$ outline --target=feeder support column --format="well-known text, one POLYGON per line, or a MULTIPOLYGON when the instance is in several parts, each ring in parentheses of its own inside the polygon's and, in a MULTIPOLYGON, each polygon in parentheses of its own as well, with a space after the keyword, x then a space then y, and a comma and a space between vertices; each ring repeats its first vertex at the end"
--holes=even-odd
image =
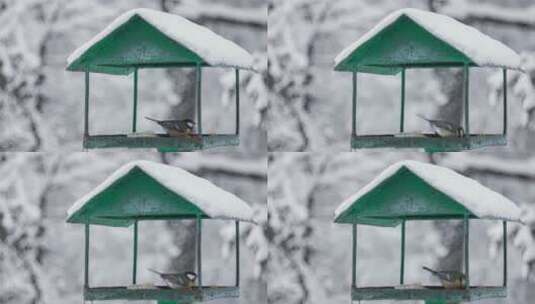
POLYGON ((464 110, 464 128, 465 136, 469 137, 470 135, 469 120, 469 68, 468 64, 465 64, 463 68, 463 73, 464 83, 463 88, 464 110))
POLYGON ((503 286, 506 287, 507 285, 507 222, 505 221, 503 221, 503 286))
POLYGON ((405 248, 405 221, 403 218, 401 225, 401 256, 400 275, 400 285, 403 285, 404 283, 404 276, 405 248))
POLYGON ((199 289, 203 288, 202 287, 202 248, 201 244, 202 240, 202 231, 201 233, 202 225, 202 219, 200 215, 197 215, 196 222, 196 249, 197 271, 197 281, 199 289))
POLYGON ((403 133, 404 131, 404 122, 405 102, 405 67, 403 67, 401 71, 401 100, 400 119, 400 133, 403 133))
POLYGON ((240 83, 239 70, 237 67, 235 70, 235 88, 236 108, 236 129, 235 134, 239 136, 240 124, 240 100, 239 85, 240 83))
POLYGON ((89 224, 85 224, 85 257, 84 276, 84 287, 87 288, 89 287, 89 248, 90 232, 90 228, 89 224))
POLYGON ((89 72, 87 69, 85 72, 85 98, 84 119, 84 137, 85 137, 89 136, 89 89, 90 83, 89 72))
POLYGON ((465 288, 469 288, 470 287, 469 274, 469 215, 465 213, 464 218, 464 240, 463 244, 464 248, 464 273, 466 277, 465 288))
POLYGON ((137 251, 138 245, 138 222, 139 221, 135 220, 133 228, 133 240, 134 244, 133 249, 133 267, 132 282, 134 286, 136 284, 137 270, 137 261, 138 249, 137 251))
POLYGON ((239 221, 235 221, 235 236, 236 256, 236 279, 235 286, 238 287, 240 282, 240 255, 239 228, 239 221))
POLYGON ((503 71, 503 135, 506 135, 507 133, 507 123, 508 125, 507 116, 508 116, 507 109, 507 69, 504 68, 503 71))
POLYGON ((356 136, 356 116, 357 98, 357 73, 358 72, 354 71, 352 77, 352 136, 356 136))
POLYGON ((352 251, 352 286, 354 287, 358 286, 356 284, 356 267, 357 247, 357 224, 353 224, 353 229, 352 236, 353 234, 352 251))
POLYGON ((132 133, 135 133, 137 128, 136 129, 137 123, 137 113, 138 93, 138 68, 136 67, 134 68, 133 81, 133 112, 132 129, 132 133))
POLYGON ((202 71, 200 63, 197 63, 196 68, 196 96, 197 118, 197 129, 198 135, 202 135, 202 118, 201 99, 201 95, 202 75, 202 71))

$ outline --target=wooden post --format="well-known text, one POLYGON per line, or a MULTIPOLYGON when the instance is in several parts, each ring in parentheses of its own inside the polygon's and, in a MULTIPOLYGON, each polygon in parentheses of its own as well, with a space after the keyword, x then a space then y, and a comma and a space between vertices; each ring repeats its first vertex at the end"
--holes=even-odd
POLYGON ((403 133, 404 131, 404 122, 405 102, 405 67, 402 67, 401 74, 401 100, 400 119, 400 133, 403 133))
POLYGON ((89 72, 87 69, 85 72, 85 98, 84 119, 84 137, 90 136, 89 135, 89 97, 90 77, 89 72))
POLYGON ((470 135, 469 118, 469 68, 468 64, 465 64, 463 68, 464 84, 463 94, 464 100, 464 126, 465 136, 469 137, 470 135))
POLYGON ((507 222, 505 221, 503 221, 503 286, 506 287, 507 285, 507 222))
POLYGON ((400 285, 403 285, 404 283, 404 272, 405 252, 405 219, 403 219, 401 225, 401 256, 400 275, 400 285))
POLYGON ((353 233, 352 252, 352 286, 355 287, 357 286, 356 281, 356 267, 357 247, 357 224, 353 224, 353 233))
POLYGON ((503 135, 507 135, 507 126, 508 122, 507 120, 508 116, 507 109, 507 70, 505 67, 503 70, 503 135))
POLYGON ((239 221, 235 221, 235 235, 236 257, 236 279, 235 286, 238 287, 240 282, 240 244, 239 225, 239 221))
POLYGON ((197 215, 196 222, 196 249, 197 271, 197 275, 198 285, 199 289, 202 289, 202 245, 201 247, 202 239, 202 231, 201 233, 202 225, 202 220, 201 215, 197 215))
POLYGON ((132 132, 135 133, 137 128, 137 113, 138 93, 138 68, 136 67, 134 68, 133 83, 133 115, 132 128, 132 132))
POLYGON ((84 287, 87 288, 89 287, 89 251, 90 233, 90 229, 89 224, 85 224, 85 258, 84 277, 84 287))
POLYGON ((352 83, 352 136, 356 136, 356 117, 357 97, 357 72, 355 71, 353 72, 352 83))
POLYGON ((202 118, 201 99, 201 95, 202 75, 202 71, 200 63, 197 63, 196 68, 196 95, 197 117, 197 131, 199 136, 203 135, 202 134, 202 118))
POLYGON ((235 70, 235 86, 236 106, 236 129, 235 134, 238 135, 239 135, 240 125, 240 96, 239 89, 240 81, 239 74, 239 70, 237 67, 235 70))
POLYGON ((134 244, 133 249, 133 267, 132 282, 135 286, 137 279, 136 280, 137 275, 137 266, 138 246, 138 222, 139 221, 135 220, 133 230, 133 240, 134 244))
POLYGON ((470 286, 469 273, 469 215, 465 213, 464 218, 464 243, 463 241, 464 249, 464 272, 466 277, 465 288, 469 288, 470 286))

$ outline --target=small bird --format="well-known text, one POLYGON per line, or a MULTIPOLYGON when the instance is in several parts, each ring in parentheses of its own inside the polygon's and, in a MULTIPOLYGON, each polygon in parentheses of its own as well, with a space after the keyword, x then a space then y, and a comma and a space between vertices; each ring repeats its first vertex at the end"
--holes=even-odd
POLYGON ((148 117, 144 117, 147 119, 156 123, 166 130, 167 134, 171 136, 177 136, 188 135, 192 133, 195 125, 195 122, 190 119, 178 120, 159 120, 148 117))
POLYGON ((417 116, 422 119, 428 122, 434 130, 436 134, 442 137, 456 136, 459 137, 464 136, 464 129, 460 126, 454 123, 448 122, 450 121, 441 120, 437 120, 429 119, 423 116, 418 114, 417 116))
POLYGON ((152 269, 148 270, 160 276, 161 279, 165 281, 167 285, 171 288, 190 288, 195 286, 195 282, 197 275, 195 272, 189 271, 177 273, 162 273, 152 269))
POLYGON ((442 284, 445 288, 450 289, 463 288, 466 282, 466 277, 463 273, 456 271, 437 271, 429 268, 425 266, 421 267, 440 279, 442 284))

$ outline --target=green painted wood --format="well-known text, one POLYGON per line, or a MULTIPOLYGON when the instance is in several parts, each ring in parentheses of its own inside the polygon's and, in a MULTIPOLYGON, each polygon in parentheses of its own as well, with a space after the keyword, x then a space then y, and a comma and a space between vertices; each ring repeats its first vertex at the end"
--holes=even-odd
POLYGON ((470 284, 470 273, 469 268, 470 270, 469 261, 469 215, 465 213, 464 221, 463 219, 464 227, 463 233, 464 237, 463 247, 464 251, 464 273, 466 277, 465 286, 465 288, 469 288, 470 284))
POLYGON ((157 181, 137 167, 135 167, 124 176, 106 188, 106 189, 89 201, 80 209, 69 217, 67 221, 70 223, 79 223, 103 225, 119 227, 126 227, 134 224, 136 220, 152 220, 185 219, 195 219, 199 215, 208 218, 198 207, 186 199, 169 190, 157 181))
POLYGON ((84 300, 89 301, 120 300, 145 300, 168 301, 175 301, 181 303, 189 303, 200 302, 218 299, 229 298, 238 298, 240 293, 238 287, 212 286, 204 286, 201 288, 195 287, 191 288, 173 289, 165 287, 161 287, 152 289, 129 289, 125 287, 96 287, 84 289, 84 300))
POLYGON ((356 123, 357 107, 357 72, 353 72, 352 75, 352 136, 356 136, 356 127, 357 121, 356 123))
POLYGON ((452 46, 439 39, 423 28, 406 16, 401 16, 399 19, 378 33, 372 38, 355 50, 344 60, 334 68, 338 71, 356 71, 368 73, 385 74, 396 74, 401 71, 402 67, 412 68, 429 67, 444 67, 463 66, 465 62, 475 65, 471 60, 452 46))
POLYGON ((130 136, 122 134, 116 134, 112 135, 93 135, 84 137, 83 147, 86 149, 124 148, 155 148, 163 152, 183 152, 200 150, 228 146, 235 146, 239 145, 239 136, 232 134, 203 134, 201 139, 197 136, 172 137, 165 134, 160 134, 143 136, 139 135, 134 136, 130 136))
POLYGON ((239 225, 239 221, 235 221, 235 234, 236 254, 236 272, 235 285, 237 288, 240 284, 240 238, 239 225))
POLYGON ((405 234, 406 222, 404 218, 401 223, 401 254, 400 273, 400 284, 403 285, 404 283, 404 278, 405 258, 405 234))
POLYGON ((129 74, 134 72, 134 67, 147 68, 157 67, 158 68, 166 67, 187 66, 193 67, 200 63, 203 65, 207 65, 200 56, 182 45, 169 38, 157 29, 136 15, 127 22, 112 32, 89 49, 79 58, 68 66, 66 70, 73 71, 86 71, 113 74, 129 74))
POLYGON ((507 127, 508 123, 507 119, 508 114, 507 101, 507 69, 503 69, 503 136, 507 135, 507 127))
POLYGON ((135 286, 137 279, 137 267, 138 247, 138 221, 136 220, 134 221, 133 232, 133 259, 133 265, 132 284, 134 284, 135 286))
POLYGON ((400 119, 400 133, 403 133, 404 131, 404 124, 405 104, 405 68, 404 66, 401 70, 401 100, 400 119))
POLYGON ((463 68, 464 85, 463 86, 464 114, 464 133, 465 137, 469 137, 470 135, 469 113, 469 77, 470 79, 469 72, 469 67, 466 63, 463 68))
POLYGON ((133 113, 132 128, 132 132, 135 133, 137 128, 137 114, 138 94, 138 69, 137 66, 134 70, 133 85, 133 113))
POLYGON ((352 241, 352 287, 356 287, 357 286, 356 281, 356 273, 357 253, 357 224, 353 224, 352 235, 353 236, 352 241))
POLYGON ((457 201, 435 188, 405 167, 403 167, 394 174, 354 202, 351 207, 341 214, 335 220, 336 223, 355 223, 380 226, 395 226, 402 224, 403 220, 458 218, 463 219, 465 214, 471 212, 457 201))
POLYGON ((397 289, 393 287, 366 287, 352 288, 352 301, 379 300, 421 300, 425 301, 430 300, 442 300, 450 302, 471 301, 494 298, 505 298, 507 295, 507 289, 500 286, 471 286, 467 289, 447 289, 437 286, 426 286, 422 288, 409 288, 397 289))
POLYGON ((197 134, 203 134, 202 131, 202 109, 201 105, 202 101, 202 70, 200 65, 196 65, 196 99, 197 121, 197 134))
POLYGON ((240 84, 239 69, 235 69, 235 80, 236 108, 236 129, 235 134, 239 136, 240 124, 240 84))
POLYGON ((507 222, 505 221, 502 222, 503 228, 503 287, 506 287, 507 285, 507 222))
POLYGON ((491 146, 503 146, 507 144, 506 137, 502 134, 473 134, 463 137, 440 137, 433 134, 410 135, 406 134, 402 136, 397 136, 388 134, 382 135, 362 135, 352 136, 351 141, 351 145, 352 149, 383 148, 420 148, 424 149, 428 152, 451 152, 476 149, 491 146))
POLYGON ((85 246, 84 250, 85 254, 84 267, 84 287, 89 287, 89 257, 90 229, 90 225, 86 223, 85 228, 85 246))
POLYGON ((196 219, 196 253, 197 275, 197 286, 199 286, 199 289, 202 289, 202 219, 200 215, 198 215, 196 219))
POLYGON ((90 90, 89 92, 90 86, 90 78, 89 71, 85 70, 85 94, 84 115, 84 136, 89 136, 89 96, 90 90))

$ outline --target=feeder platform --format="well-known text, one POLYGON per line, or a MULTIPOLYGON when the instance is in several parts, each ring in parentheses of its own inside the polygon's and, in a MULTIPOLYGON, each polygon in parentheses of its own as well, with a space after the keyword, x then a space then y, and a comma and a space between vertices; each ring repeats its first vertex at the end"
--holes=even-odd
POLYGON ((466 289, 449 289, 439 286, 421 286, 423 287, 406 288, 384 287, 352 287, 352 301, 373 300, 422 300, 426 301, 433 300, 443 300, 449 302, 472 301, 493 298, 503 298, 507 297, 507 291, 506 287, 500 286, 472 286, 466 289))
POLYGON ((179 137, 170 136, 166 134, 161 134, 142 136, 130 136, 122 134, 116 134, 114 135, 88 135, 84 137, 83 147, 86 149, 113 148, 156 148, 160 151, 167 152, 178 152, 191 151, 212 148, 227 146, 235 146, 239 145, 239 135, 233 134, 204 134, 200 137, 196 135, 179 137))
POLYGON ((84 300, 89 301, 118 300, 145 300, 168 301, 175 301, 181 303, 187 303, 200 302, 224 298, 239 298, 239 287, 209 286, 187 288, 173 289, 166 286, 159 286, 152 288, 130 289, 126 287, 86 287, 84 290, 84 300))
POLYGON ((441 137, 434 134, 428 134, 408 135, 399 136, 393 135, 352 135, 351 146, 352 149, 372 148, 384 148, 388 147, 399 148, 423 148, 427 152, 452 152, 475 149, 490 146, 505 146, 507 142, 505 134, 472 134, 468 136, 458 137, 441 137))

